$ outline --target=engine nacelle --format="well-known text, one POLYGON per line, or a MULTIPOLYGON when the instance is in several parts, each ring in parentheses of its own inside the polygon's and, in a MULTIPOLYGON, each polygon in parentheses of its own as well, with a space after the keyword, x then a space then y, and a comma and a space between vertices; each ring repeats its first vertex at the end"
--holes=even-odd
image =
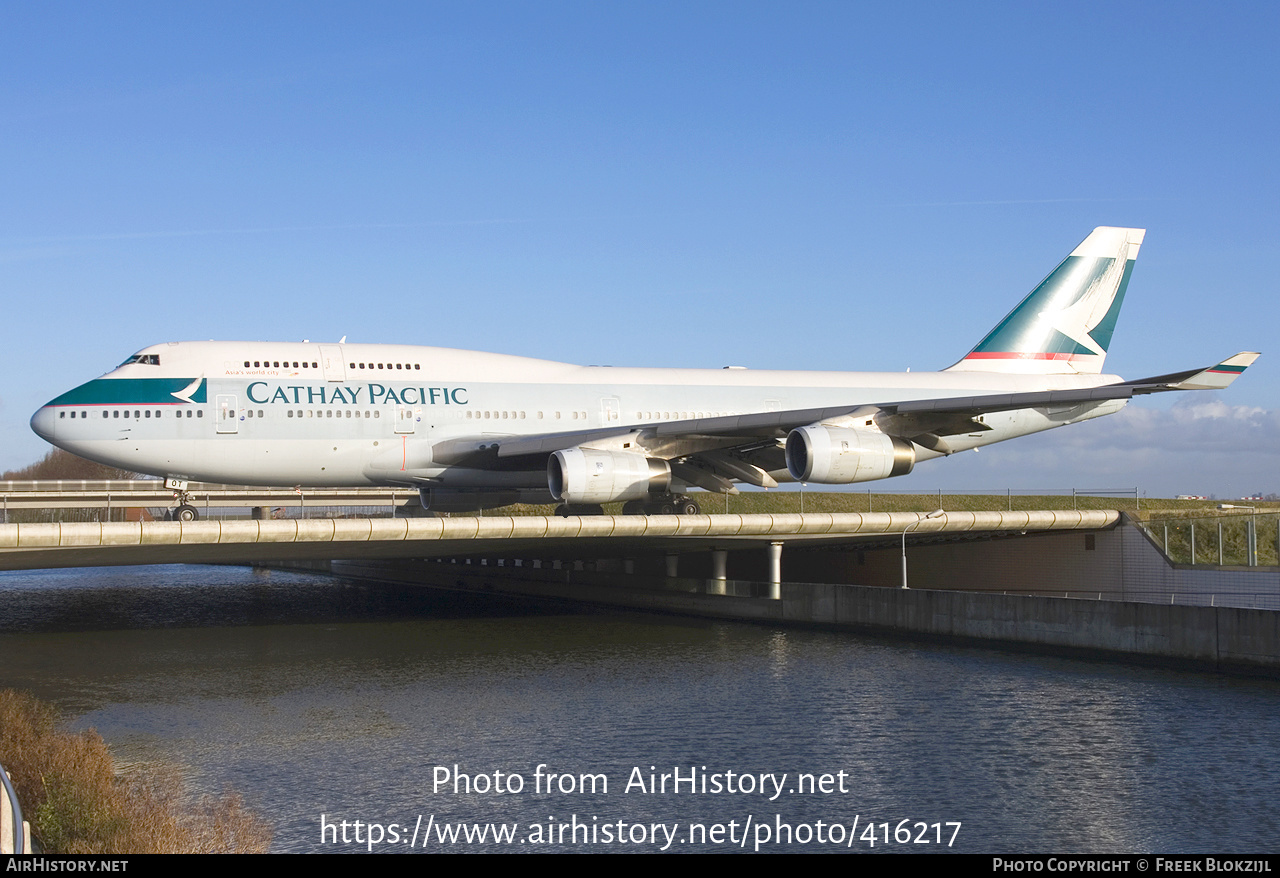
POLYGON ((548 487, 554 499, 573 504, 600 504, 611 502, 643 499, 652 493, 665 493, 670 489, 671 473, 668 461, 649 458, 642 454, 575 447, 555 452, 548 460, 548 487))
POLYGON ((844 484, 881 479, 910 473, 915 463, 915 451, 911 442, 875 431, 813 425, 793 429, 786 440, 785 453, 787 466, 792 477, 799 481, 827 484, 844 484))

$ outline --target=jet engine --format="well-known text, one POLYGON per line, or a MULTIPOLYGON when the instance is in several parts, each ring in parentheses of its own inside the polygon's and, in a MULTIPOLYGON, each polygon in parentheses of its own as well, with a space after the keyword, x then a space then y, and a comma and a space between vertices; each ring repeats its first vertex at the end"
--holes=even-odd
POLYGON ((910 473, 915 463, 915 450, 911 442, 876 431, 833 427, 815 424, 791 430, 786 441, 785 452, 787 467, 792 477, 799 481, 827 484, 844 484, 881 479, 910 473))
POLYGON ((642 454, 576 447, 555 452, 548 460, 548 487, 555 499, 572 504, 592 504, 645 499, 648 495, 665 493, 670 490, 671 472, 668 461, 649 458, 642 454))

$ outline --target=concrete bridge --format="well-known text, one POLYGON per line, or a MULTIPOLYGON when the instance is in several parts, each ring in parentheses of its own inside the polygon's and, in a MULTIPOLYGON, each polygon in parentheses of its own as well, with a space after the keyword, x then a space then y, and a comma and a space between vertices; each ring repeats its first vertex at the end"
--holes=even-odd
POLYGON ((364 518, 202 521, 192 522, 73 522, 0 525, 0 569, 172 563, 239 563, 351 559, 433 558, 480 556, 568 561, 596 558, 657 558, 670 570, 670 557, 701 552, 708 560, 713 578, 725 578, 728 553, 753 549, 768 562, 764 575, 752 577, 777 583, 781 578, 781 555, 785 546, 898 545, 907 530, 909 546, 923 541, 1110 528, 1120 520, 1118 511, 1021 511, 1017 512, 951 512, 930 519, 921 513, 838 513, 665 516, 495 516, 443 518, 364 518))
POLYGON ((383 518, 0 524, 0 569, 175 563, 256 563, 312 566, 346 576, 393 580, 480 594, 498 593, 781 623, 819 624, 1077 651, 1090 655, 1141 656, 1220 670, 1280 675, 1280 568, 1173 565, 1145 529, 1124 523, 1116 511, 1024 511, 1012 512, 785 514, 666 516, 383 518), (900 590, 904 540, 911 567, 911 591, 900 590))

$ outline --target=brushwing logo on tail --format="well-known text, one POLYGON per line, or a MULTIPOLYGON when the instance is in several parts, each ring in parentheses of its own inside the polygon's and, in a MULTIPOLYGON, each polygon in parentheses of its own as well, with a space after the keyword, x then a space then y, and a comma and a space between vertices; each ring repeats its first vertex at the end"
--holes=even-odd
POLYGON ((1011 372, 1043 374, 1066 373, 1100 373, 1145 230, 1107 227, 1098 227, 952 370, 1011 372))

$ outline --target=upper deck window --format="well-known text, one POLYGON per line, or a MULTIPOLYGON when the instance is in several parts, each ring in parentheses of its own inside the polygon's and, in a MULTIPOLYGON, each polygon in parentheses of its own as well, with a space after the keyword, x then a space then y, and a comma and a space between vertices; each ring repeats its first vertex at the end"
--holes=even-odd
POLYGON ((158 354, 135 354, 119 365, 121 367, 134 363, 160 366, 160 359, 158 354))

